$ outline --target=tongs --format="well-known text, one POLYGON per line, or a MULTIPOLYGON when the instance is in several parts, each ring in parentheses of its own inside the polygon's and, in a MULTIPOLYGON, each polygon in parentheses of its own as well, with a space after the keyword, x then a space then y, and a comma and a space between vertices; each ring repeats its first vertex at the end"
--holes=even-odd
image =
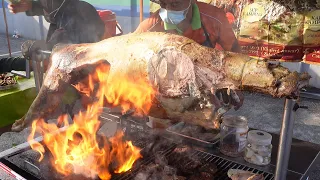
POLYGON ((231 90, 229 87, 226 92, 224 89, 220 89, 215 91, 214 94, 215 101, 220 101, 220 106, 216 107, 214 107, 211 114, 210 119, 211 122, 214 122, 214 128, 217 129, 220 127, 220 123, 222 122, 222 118, 224 114, 230 110, 233 106, 232 102, 233 100, 231 90))

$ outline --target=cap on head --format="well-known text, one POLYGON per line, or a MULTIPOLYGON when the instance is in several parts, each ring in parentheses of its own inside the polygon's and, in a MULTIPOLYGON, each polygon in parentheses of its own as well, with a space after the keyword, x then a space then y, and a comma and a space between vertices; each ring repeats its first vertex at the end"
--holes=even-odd
POLYGON ((160 3, 161 8, 167 9, 168 10, 177 11, 181 11, 189 8, 191 4, 193 4, 194 1, 192 0, 155 0, 160 3))

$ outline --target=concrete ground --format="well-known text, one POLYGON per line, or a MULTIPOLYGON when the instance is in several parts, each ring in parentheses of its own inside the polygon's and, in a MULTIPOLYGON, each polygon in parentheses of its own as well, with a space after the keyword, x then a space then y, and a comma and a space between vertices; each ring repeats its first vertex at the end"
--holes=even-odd
MULTIPOLYGON (((242 115, 247 117, 250 127, 278 134, 280 133, 284 104, 284 99, 277 99, 267 96, 259 94, 251 93, 245 93, 245 101, 243 106, 237 112, 231 111, 227 114, 231 114, 242 115)), ((300 105, 308 106, 308 109, 299 109, 296 114, 295 118, 294 131, 294 138, 318 144, 320 144, 320 101, 302 98, 300 102, 300 105)), ((12 132, 3 134, 0 138, 0 152, 9 148, 13 145, 23 143, 26 139, 26 134, 22 133, 13 133, 12 132)), ((5 36, 0 34, 0 55, 3 54, 8 53, 6 41, 5 36)), ((12 52, 20 50, 20 46, 24 39, 15 39, 11 38, 12 52)), ((320 179, 320 164, 312 173, 312 177, 309 178, 313 180, 320 179)), ((0 170, 0 175, 1 179, 10 179, 3 176, 0 170)))
MULTIPOLYGON (((27 39, 21 38, 19 38, 17 39, 10 36, 10 40, 11 50, 13 52, 20 51, 21 44, 27 39)), ((5 34, 0 34, 0 57, 1 59, 1 55, 6 54, 8 54, 9 53, 8 48, 7 40, 5 34)))
MULTIPOLYGON (((226 114, 242 115, 248 118, 249 127, 253 128, 258 129, 277 134, 280 134, 280 130, 282 122, 282 118, 284 109, 284 105, 285 99, 276 99, 269 96, 259 94, 249 93, 245 93, 245 98, 243 106, 237 111, 231 111, 226 114)), ((318 144, 320 144, 320 101, 311 99, 301 98, 300 105, 307 106, 309 109, 298 109, 295 118, 293 136, 294 138, 318 144)))

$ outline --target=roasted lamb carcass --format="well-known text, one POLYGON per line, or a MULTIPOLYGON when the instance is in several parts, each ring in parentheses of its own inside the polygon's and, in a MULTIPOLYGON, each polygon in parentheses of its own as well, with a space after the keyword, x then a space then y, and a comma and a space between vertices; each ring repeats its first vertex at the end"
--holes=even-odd
POLYGON ((40 91, 26 115, 22 119, 17 121, 13 126, 13 130, 20 130, 37 118, 42 118, 46 119, 56 108, 60 102, 64 93, 70 85, 79 83, 100 65, 105 64, 111 65, 108 78, 115 78, 119 74, 132 77, 145 77, 157 90, 157 104, 151 108, 147 115, 159 118, 165 118, 196 122, 196 124, 200 124, 210 117, 211 111, 206 108, 198 109, 194 110, 194 102, 198 102, 202 97, 203 92, 213 88, 218 89, 225 88, 247 90, 258 92, 271 95, 275 97, 296 96, 300 87, 304 85, 311 78, 306 74, 300 74, 296 72, 291 72, 280 66, 258 61, 245 55, 229 52, 221 51, 201 46, 194 41, 185 37, 164 33, 149 32, 140 34, 130 34, 118 37, 111 38, 97 43, 71 45, 55 50, 52 54, 50 64, 40 91), (188 103, 180 105, 180 99, 188 99, 188 103))

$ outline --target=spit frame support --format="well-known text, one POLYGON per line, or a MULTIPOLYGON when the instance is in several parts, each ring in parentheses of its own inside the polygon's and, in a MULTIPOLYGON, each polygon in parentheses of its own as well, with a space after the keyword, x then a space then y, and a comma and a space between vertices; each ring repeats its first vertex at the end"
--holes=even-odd
POLYGON ((39 93, 40 91, 40 89, 43 83, 44 75, 44 64, 45 58, 47 58, 51 55, 51 51, 39 50, 32 52, 32 56, 30 62, 31 64, 32 62, 32 66, 34 74, 35 83, 37 92, 39 93))
POLYGON ((293 133, 294 121, 295 117, 295 113, 299 107, 299 106, 296 99, 286 98, 284 104, 284 109, 282 123, 280 134, 279 146, 278 148, 277 159, 275 175, 275 180, 285 180, 287 174, 290 155, 292 141, 293 133))

